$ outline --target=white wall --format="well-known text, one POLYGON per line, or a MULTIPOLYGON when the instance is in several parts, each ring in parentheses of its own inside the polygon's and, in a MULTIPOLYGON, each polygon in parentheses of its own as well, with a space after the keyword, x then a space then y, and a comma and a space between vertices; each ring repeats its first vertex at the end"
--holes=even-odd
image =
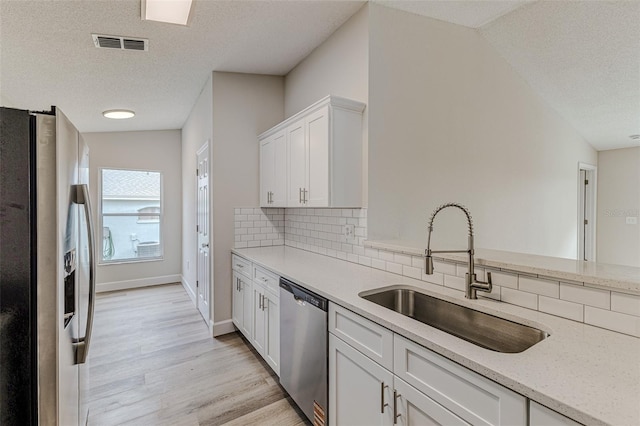
MULTIPOLYGON (((564 257, 575 257, 577 234, 577 165, 579 161, 596 164, 596 151, 581 138, 579 134, 546 105, 477 32, 471 29, 371 4, 370 8, 369 83, 369 239, 401 239, 426 243, 427 221, 435 207, 445 202, 454 201, 467 205, 473 215, 477 247, 564 257)), ((466 228, 460 215, 448 210, 437 217, 433 239, 434 248, 466 246, 466 228)))
POLYGON ((182 211, 182 256, 181 267, 183 284, 194 302, 196 301, 196 260, 197 256, 196 245, 196 195, 197 191, 196 172, 196 151, 207 141, 211 141, 213 132, 212 128, 213 102, 212 80, 209 76, 191 112, 182 129, 182 151, 181 155, 182 167, 182 192, 183 196, 182 211))
POLYGON ((183 128, 183 189, 184 195, 183 218, 183 279, 195 294, 196 270, 195 202, 196 186, 195 174, 196 166, 196 151, 206 140, 210 140, 211 193, 213 230, 212 254, 213 299, 211 316, 214 336, 230 329, 232 284, 231 279, 231 250, 234 244, 234 207, 247 206, 253 207, 259 205, 259 147, 256 136, 284 119, 284 82, 282 77, 214 72, 204 88, 183 128))
MULTIPOLYGON (((364 6, 292 70, 288 73, 285 79, 285 116, 289 117, 324 97, 330 94, 363 102, 368 105, 369 87, 369 6, 364 6)), ((367 205, 368 109, 364 109, 363 119, 363 206, 367 205)))
POLYGON ((640 223, 640 147, 602 151, 598 152, 597 219, 597 261, 603 263, 619 264, 640 267, 640 224, 634 225, 626 224, 626 217, 635 217, 640 223))
POLYGON ((213 110, 212 179, 212 200, 214 247, 213 255, 214 267, 213 271, 214 283, 213 297, 214 301, 214 334, 216 334, 216 324, 231 319, 232 307, 232 291, 231 250, 234 246, 234 207, 251 206, 259 206, 259 145, 256 136, 282 121, 284 110, 284 82, 283 77, 230 73, 213 72, 213 110))
MULTIPOLYGON (((103 265, 98 265, 96 275, 97 291, 103 291, 166 283, 179 281, 180 273, 181 244, 182 232, 181 228, 182 216, 181 207, 182 201, 181 174, 181 130, 163 131, 84 133, 83 137, 90 149, 90 187, 93 204, 95 227, 101 226, 97 215, 99 206, 98 189, 100 168, 108 168, 135 169, 161 171, 163 175, 163 214, 162 233, 164 252, 164 260, 156 261, 103 265)), ((101 251, 102 245, 101 236, 97 235, 96 248, 101 251)))

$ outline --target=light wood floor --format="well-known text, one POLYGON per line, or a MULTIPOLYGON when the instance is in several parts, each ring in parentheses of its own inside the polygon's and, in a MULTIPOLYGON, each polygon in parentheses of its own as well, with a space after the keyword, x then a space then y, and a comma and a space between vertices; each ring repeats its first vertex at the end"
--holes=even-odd
POLYGON ((180 284, 99 294, 97 298, 93 337, 90 352, 89 426, 118 425, 306 425, 307 421, 278 383, 278 379, 255 351, 236 333, 213 339, 209 337, 207 327, 180 284))

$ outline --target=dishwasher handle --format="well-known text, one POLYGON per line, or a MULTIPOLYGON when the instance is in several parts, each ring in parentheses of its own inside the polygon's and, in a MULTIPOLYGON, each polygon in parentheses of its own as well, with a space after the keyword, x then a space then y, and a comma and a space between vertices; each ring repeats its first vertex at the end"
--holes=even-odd
POLYGON ((279 284, 281 288, 289 293, 291 293, 296 301, 302 301, 324 311, 328 311, 328 301, 327 299, 312 292, 284 278, 280 278, 280 282, 279 284))

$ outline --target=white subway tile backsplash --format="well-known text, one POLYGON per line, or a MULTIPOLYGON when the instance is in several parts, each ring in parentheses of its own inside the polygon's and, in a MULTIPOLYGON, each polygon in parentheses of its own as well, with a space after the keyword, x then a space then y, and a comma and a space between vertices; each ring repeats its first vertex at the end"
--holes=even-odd
POLYGON ((640 296, 634 295, 625 294, 617 292, 611 292, 611 310, 623 313, 640 317, 640 296))
POLYGON ((444 275, 444 286, 447 287, 462 291, 465 291, 466 286, 465 281, 465 279, 457 276, 451 275, 444 275))
POLYGON ((580 286, 573 285, 562 282, 560 284, 560 298, 564 300, 605 309, 610 309, 610 291, 603 290, 580 286))
POLYGON ((535 294, 512 289, 504 287, 501 290, 501 299, 502 301, 527 308, 537 310, 538 306, 538 296, 535 294))
POLYGON ((416 279, 421 279, 422 270, 418 268, 406 265, 402 265, 402 275, 416 279))
POLYGON ((584 321, 585 323, 612 330, 638 337, 640 337, 640 317, 593 307, 589 306, 585 306, 585 316, 584 321))
POLYGON ((456 274, 456 264, 447 262, 443 262, 438 260, 433 260, 434 270, 435 271, 442 273, 446 275, 450 275, 455 276, 456 274))
POLYGON ((501 271, 489 270, 485 272, 491 272, 492 280, 493 283, 502 287, 506 287, 514 289, 518 289, 518 275, 501 271))
MULTIPOLYGON (((434 260, 434 275, 424 274, 424 257, 386 250, 363 247, 367 234, 367 209, 245 208, 234 208, 234 236, 236 248, 285 245, 305 250, 424 281, 428 283, 443 286, 460 291, 465 291, 466 263, 449 261, 434 260), (346 238, 343 233, 344 224, 354 224, 355 237, 346 238)), ((492 272, 493 293, 477 292, 479 298, 489 298, 573 320, 640 337, 640 296, 608 291, 584 286, 580 283, 558 282, 551 278, 493 268, 475 267, 478 280, 486 280, 486 272, 492 272)))
POLYGON ((411 256, 403 254, 398 253, 394 253, 394 262, 397 263, 404 265, 411 266, 412 264, 412 260, 411 256))
POLYGON ((394 253, 387 251, 383 251, 381 250, 379 254, 379 258, 386 261, 390 261, 393 262, 394 260, 394 253))
POLYGON ((444 277, 443 273, 435 272, 431 275, 424 274, 424 270, 422 270, 422 274, 421 278, 422 280, 430 283, 439 285, 443 286, 444 284, 444 277))
POLYGON ((524 276, 519 277, 518 289, 522 291, 528 292, 555 298, 559 298, 560 289, 559 282, 555 281, 551 281, 528 277, 524 276))
POLYGON ((481 297, 488 298, 496 300, 501 300, 501 287, 496 285, 492 285, 492 290, 490 293, 478 291, 476 295, 480 298, 481 297))
POLYGON ((372 259, 371 264, 372 267, 378 269, 382 270, 386 270, 386 262, 382 260, 378 259, 372 259))
POLYGON ((539 310, 543 312, 577 321, 582 322, 584 321, 584 305, 544 296, 539 296, 539 310))
POLYGON ((389 273, 390 272, 402 275, 402 267, 403 265, 391 262, 386 262, 386 269, 389 273))

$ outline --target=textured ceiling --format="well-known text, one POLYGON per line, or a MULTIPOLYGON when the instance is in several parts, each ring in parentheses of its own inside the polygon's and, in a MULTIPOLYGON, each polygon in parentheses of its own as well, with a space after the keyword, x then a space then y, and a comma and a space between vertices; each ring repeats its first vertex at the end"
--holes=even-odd
POLYGON ((523 5, 533 0, 496 0, 492 1, 476 0, 436 0, 432 1, 426 0, 371 0, 375 3, 412 13, 421 15, 461 25, 472 28, 478 28, 523 5))
POLYGON ((321 43, 365 3, 361 1, 239 1, 195 0, 189 27, 140 20, 140 0, 42 1, 0 0, 0 105, 35 110, 48 109, 52 104, 61 107, 81 132, 180 129, 212 70, 248 73, 284 75, 321 43), (94 48, 91 33, 149 38, 149 52, 123 51, 94 48), (133 119, 116 121, 103 118, 100 112, 116 108, 134 109, 138 114, 133 119))
MULTIPOLYGON (((195 0, 190 26, 186 27, 140 20, 140 0, 58 0, 54 1, 0 0, 0 105, 36 110, 56 105, 63 109, 82 132, 163 129, 181 128, 211 70, 284 75, 360 8, 364 1, 243 1, 195 0), (149 52, 119 51, 95 49, 90 33, 149 38, 149 52), (133 109, 138 113, 134 119, 121 121, 103 119, 101 111, 115 108, 133 109)), ((372 0, 379 4, 477 29, 548 104, 562 116, 598 150, 640 145, 628 137, 640 131, 640 0, 616 1, 485 1, 481 0, 449 1, 372 0)))
POLYGON ((640 134, 640 1, 541 1, 524 6, 480 29, 481 33, 548 104, 554 108, 584 136, 594 148, 600 150, 636 146, 640 143, 629 138, 633 134, 640 134))

